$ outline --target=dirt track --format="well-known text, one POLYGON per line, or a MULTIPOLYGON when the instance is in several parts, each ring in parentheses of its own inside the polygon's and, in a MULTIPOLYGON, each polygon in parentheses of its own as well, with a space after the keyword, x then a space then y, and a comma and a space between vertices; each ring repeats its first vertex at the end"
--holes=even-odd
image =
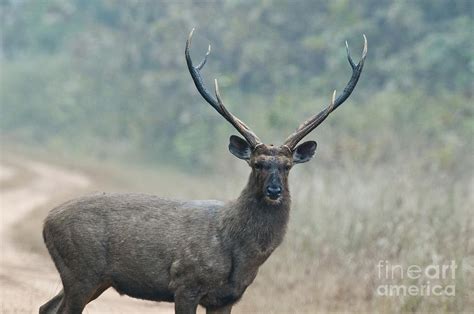
MULTIPOLYGON (((84 175, 42 163, 16 159, 11 163, 0 163, 0 181, 2 188, 0 193, 1 222, 0 226, 1 252, 0 287, 1 313, 37 313, 40 306, 62 289, 59 276, 51 260, 41 255, 21 249, 12 239, 12 230, 16 224, 38 207, 47 204, 57 193, 73 193, 78 190, 85 190, 90 184, 89 179, 84 175), (29 175, 24 179, 26 171, 29 175), (23 180, 17 179, 23 176, 23 180)), ((172 304, 148 302, 120 296, 114 290, 110 289, 86 307, 84 313, 174 313, 172 304)), ((25 240, 32 237, 41 237, 41 234, 23 234, 25 240)))

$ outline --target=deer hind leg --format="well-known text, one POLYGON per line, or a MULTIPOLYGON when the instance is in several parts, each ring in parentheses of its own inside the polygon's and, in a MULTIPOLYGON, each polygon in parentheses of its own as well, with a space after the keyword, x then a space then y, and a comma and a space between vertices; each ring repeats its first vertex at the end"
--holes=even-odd
MULTIPOLYGON (((95 289, 90 290, 92 293, 84 293, 84 296, 78 295, 72 291, 68 291, 67 298, 65 295, 64 290, 63 290, 45 304, 41 306, 39 310, 39 314, 45 314, 68 313, 81 313, 86 304, 97 298, 101 294, 111 285, 105 284, 100 286, 95 289), (90 297, 85 297, 90 294, 90 297), (79 306, 76 305, 77 302, 79 306)), ((77 289, 83 289, 82 285, 77 289)))
POLYGON ((61 252, 56 247, 54 239, 49 232, 44 232, 45 242, 61 278, 63 289, 61 296, 57 296, 43 306, 46 310, 51 308, 53 311, 44 313, 81 313, 84 308, 88 303, 96 298, 104 291, 110 287, 110 282, 106 280, 103 274, 104 264, 100 262, 100 254, 92 254, 98 252, 88 252, 92 255, 86 258, 96 260, 94 267, 87 267, 83 265, 88 265, 88 261, 83 257, 78 255, 63 244, 61 252), (63 258, 65 256, 69 257, 67 259, 63 258))
POLYGON ((64 292, 63 290, 60 292, 46 303, 40 307, 39 312, 39 314, 49 314, 58 313, 59 308, 64 297, 64 292))
POLYGON ((86 305, 90 302, 95 299, 111 285, 107 284, 98 284, 95 282, 81 281, 77 281, 70 284, 66 283, 64 286, 64 298, 58 310, 58 313, 66 313, 68 314, 81 313, 86 305))
POLYGON ((95 271, 89 268, 83 268, 79 265, 73 265, 73 267, 68 267, 60 258, 55 260, 61 279, 63 286, 63 294, 62 301, 58 308, 57 313, 66 313, 68 314, 81 313, 86 305, 97 297, 110 286, 110 282, 106 281, 99 277, 95 271))

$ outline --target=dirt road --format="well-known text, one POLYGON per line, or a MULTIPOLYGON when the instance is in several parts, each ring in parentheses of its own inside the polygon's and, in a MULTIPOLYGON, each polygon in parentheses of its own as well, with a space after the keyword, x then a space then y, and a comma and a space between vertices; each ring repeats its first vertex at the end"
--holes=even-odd
MULTIPOLYGON (((0 289, 1 313, 37 313, 39 306, 58 293, 62 289, 59 276, 51 260, 44 256, 21 248, 17 241, 12 240, 13 229, 23 218, 32 213, 34 209, 51 201, 53 196, 60 194, 70 194, 76 191, 85 191, 90 184, 89 178, 82 174, 39 162, 16 159, 0 162, 0 181, 1 185, 0 198, 1 219, 0 228, 1 250, 0 289)), ((114 290, 110 289, 86 307, 84 313, 174 313, 172 304, 159 303, 137 300, 124 296, 120 296, 114 290)), ((26 241, 32 237, 41 237, 41 233, 33 234, 26 232, 20 236, 26 241)))

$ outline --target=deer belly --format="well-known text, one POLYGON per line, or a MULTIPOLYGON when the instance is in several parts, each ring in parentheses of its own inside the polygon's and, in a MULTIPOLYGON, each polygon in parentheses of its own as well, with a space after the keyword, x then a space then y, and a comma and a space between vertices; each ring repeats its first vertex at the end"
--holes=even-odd
POLYGON ((133 279, 121 277, 117 277, 113 279, 112 287, 120 294, 124 294, 134 298, 136 298, 154 301, 163 301, 172 302, 174 299, 174 293, 168 289, 166 282, 160 282, 160 280, 150 280, 150 278, 135 278, 133 279))
POLYGON ((135 256, 135 261, 131 261, 127 259, 123 259, 119 262, 114 263, 108 276, 114 289, 121 294, 127 295, 131 297, 155 301, 173 301, 173 293, 169 288, 170 277, 167 268, 167 263, 159 263, 159 261, 141 259, 135 256))

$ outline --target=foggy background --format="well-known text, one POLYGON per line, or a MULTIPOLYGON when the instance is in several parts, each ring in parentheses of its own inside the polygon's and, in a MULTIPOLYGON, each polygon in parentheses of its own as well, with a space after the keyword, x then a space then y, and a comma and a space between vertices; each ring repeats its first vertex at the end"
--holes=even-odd
MULTIPOLYGON (((228 109, 248 124, 267 143, 280 144, 299 124, 328 105, 334 88, 340 94, 352 74, 344 51, 347 39, 354 62, 361 57, 364 33, 368 40, 368 54, 363 72, 353 95, 307 138, 319 142, 315 158, 291 172, 292 216, 285 241, 262 267, 256 280, 235 308, 235 313, 262 312, 394 311, 457 312, 473 308, 474 289, 473 104, 473 2, 468 0, 404 1, 347 0, 323 1, 163 1, 7 0, 1 2, 1 43, 0 120, 2 167, 2 214, 15 213, 12 193, 21 190, 23 201, 35 193, 44 197, 41 202, 32 203, 17 217, 3 220, 3 240, 18 262, 11 263, 4 257, 3 275, 16 274, 18 283, 3 279, 1 288, 11 291, 2 308, 30 311, 54 295, 59 281, 42 242, 41 223, 49 209, 67 199, 94 191, 142 191, 172 198, 229 200, 238 196, 246 181, 250 168, 227 152, 228 137, 237 132, 204 101, 195 89, 184 59, 184 45, 191 28, 196 27, 191 54, 195 63, 202 60, 210 43, 213 50, 202 73, 209 90, 213 90, 213 78, 219 79, 221 94, 228 109), (375 294, 381 282, 376 267, 380 259, 403 265, 457 264, 455 297, 424 296, 385 297, 375 294), (15 268, 25 255, 43 262, 49 277, 41 283, 35 273, 15 268), (19 289, 31 279, 38 282, 38 288, 19 289), (86 181, 72 181, 69 170, 86 181), (44 184, 30 185, 41 177, 44 184)), ((415 283, 399 278, 397 284, 424 284, 423 279, 415 283)), ((160 305, 150 304, 149 311, 160 305)))

